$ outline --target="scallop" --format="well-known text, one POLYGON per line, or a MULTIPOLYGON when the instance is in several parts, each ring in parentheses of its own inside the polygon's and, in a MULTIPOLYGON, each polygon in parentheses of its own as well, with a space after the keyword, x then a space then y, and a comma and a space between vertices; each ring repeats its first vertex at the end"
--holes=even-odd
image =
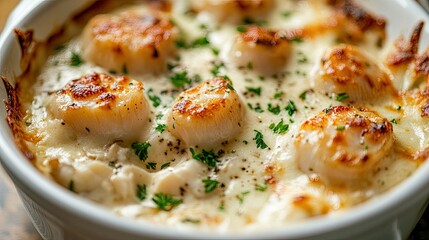
POLYGON ((350 187, 363 187, 371 184, 371 177, 377 170, 378 165, 388 154, 391 150, 394 141, 392 124, 386 119, 381 117, 376 113, 363 108, 359 108, 342 106, 336 106, 325 110, 304 122, 301 126, 295 141, 296 158, 300 169, 307 174, 315 173, 319 175, 320 179, 333 186, 350 187))
POLYGON ((271 74, 282 70, 284 67, 290 54, 290 45, 288 41, 282 37, 280 33, 258 26, 250 26, 242 33, 237 36, 232 46, 230 54, 233 63, 238 67, 247 67, 266 74, 271 74))
POLYGON ((195 10, 199 12, 203 12, 207 13, 219 21, 226 21, 235 23, 244 22, 249 19, 256 20, 263 20, 266 15, 270 12, 274 5, 274 0, 221 0, 223 1, 215 0, 192 0, 192 6, 195 10))
POLYGON ((166 60, 174 53, 175 47, 174 43, 177 35, 177 30, 166 14, 156 10, 140 9, 132 9, 113 14, 108 14, 98 15, 92 18, 86 26, 83 32, 82 40, 83 54, 84 58, 110 71, 130 73, 146 73, 155 74, 163 72, 166 68, 166 60))
POLYGON ((233 88, 230 81, 220 77, 205 81, 181 93, 174 103, 168 117, 167 124, 168 130, 176 137, 184 141, 188 146, 192 145, 196 145, 204 147, 209 147, 227 140, 237 134, 242 127, 243 115, 243 109, 242 104, 236 92, 233 88))
POLYGON ((363 53, 356 47, 344 44, 342 45, 335 46, 328 50, 321 60, 320 69, 315 79, 315 88, 319 91, 330 94, 348 94, 349 100, 358 102, 361 101, 375 99, 388 92, 392 85, 389 77, 377 64, 373 59, 363 53))
POLYGON ((144 87, 143 83, 123 76, 115 77, 102 73, 95 73, 85 75, 78 79, 70 81, 65 87, 56 92, 51 95, 51 101, 48 107, 53 116, 61 120, 63 124, 73 128, 76 132, 83 133, 94 136, 99 136, 120 139, 132 139, 137 137, 147 122, 149 112, 147 100, 144 95, 144 87))

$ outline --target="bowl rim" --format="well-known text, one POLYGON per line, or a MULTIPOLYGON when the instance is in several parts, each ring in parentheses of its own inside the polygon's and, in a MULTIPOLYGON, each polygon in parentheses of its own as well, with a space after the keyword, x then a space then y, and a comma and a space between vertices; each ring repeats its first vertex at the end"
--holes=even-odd
MULTIPOLYGON (((94 203, 69 192, 44 176, 26 159, 11 140, 11 134, 8 125, 3 125, 4 131, 0 131, 0 162, 14 181, 27 187, 34 194, 45 199, 52 206, 74 216, 113 230, 124 232, 138 236, 151 236, 163 238, 186 239, 202 238, 209 239, 227 238, 232 239, 254 239, 270 237, 274 239, 281 238, 290 238, 294 239, 317 236, 321 234, 328 234, 343 229, 351 228, 359 224, 364 224, 368 219, 376 218, 381 222, 391 218, 401 209, 406 208, 405 201, 409 205, 428 195, 429 176, 425 175, 429 170, 429 163, 424 163, 409 177, 390 190, 350 209, 346 209, 346 214, 309 219, 298 223, 286 224, 282 229, 270 229, 252 232, 242 232, 226 233, 198 231, 194 232, 184 231, 171 228, 165 228, 161 226, 148 223, 143 223, 133 220, 120 217, 94 203)), ((37 16, 50 6, 59 2, 55 1, 34 0, 33 7, 29 7, 26 12, 15 17, 13 23, 7 25, 0 37, 0 52, 8 53, 8 49, 16 42, 11 30, 16 27, 21 28, 29 23, 37 16)), ((414 2, 410 2, 411 9, 421 16, 425 16, 426 23, 428 19, 423 9, 414 2)), ((0 62, 4 62, 7 55, 3 53, 0 57, 0 62)), ((365 230, 354 229, 360 232, 365 230)))

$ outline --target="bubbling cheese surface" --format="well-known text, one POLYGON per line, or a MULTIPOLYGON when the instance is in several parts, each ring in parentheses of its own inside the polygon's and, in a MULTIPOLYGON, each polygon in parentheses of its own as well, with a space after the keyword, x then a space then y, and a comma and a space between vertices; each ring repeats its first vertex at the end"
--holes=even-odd
MULTIPOLYGON (((388 81, 389 69, 383 64, 387 49, 378 45, 377 32, 365 31, 361 39, 343 38, 345 26, 331 21, 343 21, 344 15, 333 20, 337 10, 323 1, 268 1, 270 6, 264 6, 263 16, 246 16, 233 4, 217 4, 208 0, 199 2, 196 12, 190 11, 193 3, 186 1, 174 1, 171 11, 162 13, 163 18, 170 19, 179 32, 175 34, 176 50, 164 49, 163 40, 151 39, 150 47, 161 53, 173 54, 147 64, 166 64, 153 72, 133 71, 151 57, 148 49, 132 46, 128 48, 142 49, 141 63, 133 64, 132 70, 125 65, 107 69, 93 63, 90 59, 103 59, 98 56, 83 56, 88 36, 76 36, 50 55, 30 92, 32 100, 22 102, 26 110, 27 133, 37 135, 40 140, 32 148, 36 155, 38 169, 58 183, 82 196, 102 205, 119 215, 137 220, 183 229, 199 229, 222 232, 271 229, 296 221, 322 215, 347 214, 345 210, 391 188, 410 175, 421 163, 412 157, 414 153, 424 150, 428 143, 427 119, 415 114, 416 103, 402 99, 398 92, 388 90, 379 97, 380 86, 373 87, 370 80, 365 83, 365 76, 373 76, 374 67, 364 65, 375 64, 378 72, 383 70, 388 81), (92 112, 91 108, 82 110, 67 122, 52 110, 55 92, 64 88, 69 82, 96 73, 105 73, 119 80, 122 75, 144 84, 141 91, 147 102, 148 116, 144 116, 146 123, 132 126, 134 115, 127 119, 126 108, 99 110, 92 112), (311 162, 327 160, 337 143, 352 156, 357 147, 360 155, 373 152, 371 143, 385 152, 377 155, 377 163, 357 169, 350 165, 345 166, 351 175, 352 186, 337 186, 324 179, 341 174, 341 181, 347 181, 347 175, 333 163, 327 164, 320 173, 315 169, 301 169, 297 159, 308 146, 317 146, 323 153, 325 144, 330 152, 311 162), (353 126, 360 131, 359 122, 350 123, 345 120, 338 125, 325 129, 316 123, 306 130, 307 147, 296 147, 295 143, 302 124, 317 115, 330 116, 338 106, 365 108, 373 119, 385 119, 383 127, 375 122, 365 122, 363 143, 345 147, 348 143, 337 139, 330 142, 322 137, 312 137, 308 129, 319 128, 314 134, 328 133, 335 136, 337 130, 347 140, 353 141, 357 130, 349 131, 353 126), (210 98, 225 99, 234 113, 219 113, 211 108, 210 116, 198 117, 184 115, 183 102, 189 97, 192 104, 208 104, 210 98), (326 58, 322 69, 321 60, 339 48, 339 42, 355 46, 352 51, 358 51, 360 63, 350 66, 353 59, 341 62, 342 56, 336 55, 332 62, 326 58), (205 99, 192 101, 193 96, 183 96, 191 89, 215 78, 223 78, 223 92, 203 86, 205 99), (355 82, 349 85, 337 79, 329 81, 330 87, 319 87, 320 75, 327 77, 345 68, 355 82), (97 114, 99 119, 110 118, 111 123, 99 124, 92 122, 88 125, 98 128, 76 131, 72 126, 75 120, 83 129, 85 118, 95 122, 98 117, 84 118, 78 114, 97 114), (134 139, 102 134, 116 131, 101 128, 116 124, 133 133, 134 139), (388 148, 380 148, 377 136, 389 126, 388 148), (175 115, 180 114, 180 134, 176 134, 175 120, 169 119, 174 104, 175 115), (269 38, 258 35, 255 25, 275 32, 264 32, 269 38), (238 22, 227 18, 225 12, 241 16, 238 22), (109 111, 116 111, 124 116, 120 118, 109 117, 109 111), (211 144, 213 136, 221 136, 222 141, 211 144), (293 36, 297 32, 288 29, 300 29, 306 34, 293 36), (362 83, 366 88, 352 89, 362 83), (360 173, 366 176, 360 185, 360 173), (325 67, 327 63, 339 65, 325 67), (372 96, 363 98, 349 96, 372 96), (342 91, 330 92, 334 88, 342 91)), ((112 16, 122 11, 137 12, 146 5, 112 11, 112 16)), ((91 54, 103 54, 103 45, 97 46, 94 42, 91 54)), ((129 23, 141 28, 151 18, 145 18, 142 23, 129 23)), ((139 61, 139 50, 131 54, 134 61, 139 61)), ((217 100, 214 107, 223 108, 224 100, 217 100)), ((254 14, 259 1, 255 1, 249 14, 254 14)), ((127 38, 128 44, 145 44, 131 41, 127 38)), ((110 44, 106 52, 116 48, 110 44)), ((113 59, 108 64, 117 64, 113 59)))

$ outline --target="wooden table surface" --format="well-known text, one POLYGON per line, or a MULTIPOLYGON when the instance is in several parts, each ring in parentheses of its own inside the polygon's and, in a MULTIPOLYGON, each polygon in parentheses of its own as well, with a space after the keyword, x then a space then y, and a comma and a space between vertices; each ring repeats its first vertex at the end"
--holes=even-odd
MULTIPOLYGON (((42 239, 38 234, 31 222, 22 204, 10 179, 2 168, 0 166, 0 239, 9 240, 40 240, 42 239)), ((410 237, 409 240, 429 240, 429 207, 410 237)), ((0 0, 0 33, 10 12, 19 1, 20 0, 0 0)))

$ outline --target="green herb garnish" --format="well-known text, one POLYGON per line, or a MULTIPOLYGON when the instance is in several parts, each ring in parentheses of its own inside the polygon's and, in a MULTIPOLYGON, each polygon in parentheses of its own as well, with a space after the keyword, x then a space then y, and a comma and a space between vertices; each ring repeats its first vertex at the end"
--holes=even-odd
POLYGON ((291 100, 289 100, 288 104, 285 108, 285 110, 288 112, 289 116, 292 116, 296 111, 297 113, 297 109, 295 103, 291 100))
POLYGON ((84 63, 84 62, 81 58, 79 54, 75 52, 72 52, 72 55, 70 61, 70 65, 74 67, 80 66, 80 65, 84 63))
POLYGON ((282 134, 286 133, 289 127, 289 125, 288 124, 284 124, 284 122, 282 118, 281 121, 277 124, 273 124, 275 123, 270 124, 269 128, 272 130, 273 130, 274 133, 278 134, 282 134))
POLYGON ((219 162, 218 157, 213 151, 207 151, 203 149, 201 153, 199 153, 195 152, 193 148, 190 148, 191 153, 193 158, 204 163, 210 167, 216 167, 217 163, 219 162))
POLYGON ((264 142, 263 138, 263 134, 260 131, 254 130, 255 134, 256 133, 254 138, 252 139, 255 140, 257 147, 258 148, 264 149, 268 147, 268 145, 264 142))
POLYGON ((349 98, 350 97, 346 94, 348 93, 340 93, 336 96, 336 100, 341 102, 342 101, 349 98))
POLYGON ((188 76, 188 75, 187 71, 183 71, 178 73, 177 73, 170 77, 170 80, 175 87, 183 88, 186 84, 190 84, 191 83, 191 79, 188 76))
POLYGON ((219 185, 220 184, 217 180, 209 179, 203 179, 202 181, 204 184, 206 194, 207 193, 211 192, 216 189, 219 185))
POLYGON ((137 185, 137 189, 136 194, 137 198, 141 201, 145 200, 147 194, 146 185, 137 185))
POLYGON ((176 199, 171 196, 172 195, 161 193, 156 193, 152 199, 155 204, 156 204, 158 209, 166 211, 169 211, 183 202, 181 199, 176 199))
POLYGON ((148 142, 143 142, 145 143, 134 143, 130 146, 135 150, 135 154, 139 157, 140 160, 145 161, 148 157, 148 148, 152 145, 148 142))

